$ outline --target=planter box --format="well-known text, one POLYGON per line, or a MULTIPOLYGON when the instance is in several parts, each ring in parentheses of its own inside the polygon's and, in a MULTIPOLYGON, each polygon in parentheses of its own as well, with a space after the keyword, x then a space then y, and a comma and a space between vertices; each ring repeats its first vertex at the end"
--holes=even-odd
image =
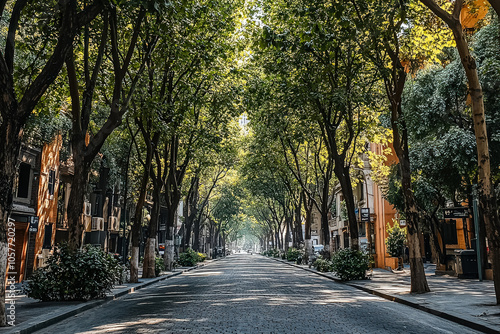
POLYGON ((485 269, 485 278, 483 279, 489 280, 493 280, 493 273, 492 269, 485 269))
POLYGON ((385 265, 386 269, 389 269, 394 270, 398 268, 398 258, 396 257, 386 257, 385 260, 385 265))

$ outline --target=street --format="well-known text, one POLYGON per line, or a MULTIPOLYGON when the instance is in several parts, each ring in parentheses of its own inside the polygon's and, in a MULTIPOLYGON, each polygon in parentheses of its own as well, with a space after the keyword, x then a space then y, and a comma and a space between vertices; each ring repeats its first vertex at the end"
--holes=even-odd
POLYGON ((470 329, 418 310, 374 296, 303 270, 257 255, 240 254, 230 256, 207 266, 161 282, 90 310, 36 333, 427 333, 477 333, 470 329))

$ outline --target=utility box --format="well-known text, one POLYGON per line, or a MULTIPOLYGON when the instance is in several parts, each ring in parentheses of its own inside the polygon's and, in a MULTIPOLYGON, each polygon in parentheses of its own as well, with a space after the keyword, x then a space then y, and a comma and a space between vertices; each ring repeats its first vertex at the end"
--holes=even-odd
POLYGON ((477 255, 475 250, 455 250, 456 264, 456 273, 459 278, 478 278, 477 255))

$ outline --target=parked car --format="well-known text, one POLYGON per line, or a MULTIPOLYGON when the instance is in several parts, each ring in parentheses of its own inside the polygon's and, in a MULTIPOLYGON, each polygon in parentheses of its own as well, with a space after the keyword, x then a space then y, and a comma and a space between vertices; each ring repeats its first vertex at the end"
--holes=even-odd
POLYGON ((314 251, 315 254, 319 254, 324 248, 324 245, 313 245, 314 251))

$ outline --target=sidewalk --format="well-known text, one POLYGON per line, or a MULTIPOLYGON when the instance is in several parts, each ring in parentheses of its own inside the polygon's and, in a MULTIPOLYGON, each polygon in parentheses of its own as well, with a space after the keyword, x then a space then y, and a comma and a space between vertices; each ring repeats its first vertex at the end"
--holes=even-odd
POLYGON ((204 266, 218 260, 207 260, 193 267, 180 267, 171 272, 162 272, 160 276, 155 278, 141 278, 139 283, 127 283, 116 287, 109 293, 105 299, 83 302, 79 301, 69 302, 41 302, 27 297, 19 290, 17 291, 18 295, 15 300, 15 312, 16 317, 14 326, 0 328, 0 334, 6 334, 17 333, 24 334, 31 333, 54 324, 75 315, 108 302, 122 296, 153 284, 181 274, 188 271, 204 266))
MULTIPOLYGON (((495 304, 494 286, 492 281, 486 281, 480 282, 476 279, 461 279, 451 276, 435 276, 435 265, 425 264, 427 279, 431 292, 424 294, 410 294, 410 272, 407 266, 400 272, 390 272, 383 269, 375 268, 369 280, 352 281, 343 283, 381 297, 416 308, 485 333, 500 333, 500 306, 495 304)), ((323 276, 333 280, 341 282, 333 273, 322 273, 305 265, 301 265, 275 258, 273 259, 323 276)))

